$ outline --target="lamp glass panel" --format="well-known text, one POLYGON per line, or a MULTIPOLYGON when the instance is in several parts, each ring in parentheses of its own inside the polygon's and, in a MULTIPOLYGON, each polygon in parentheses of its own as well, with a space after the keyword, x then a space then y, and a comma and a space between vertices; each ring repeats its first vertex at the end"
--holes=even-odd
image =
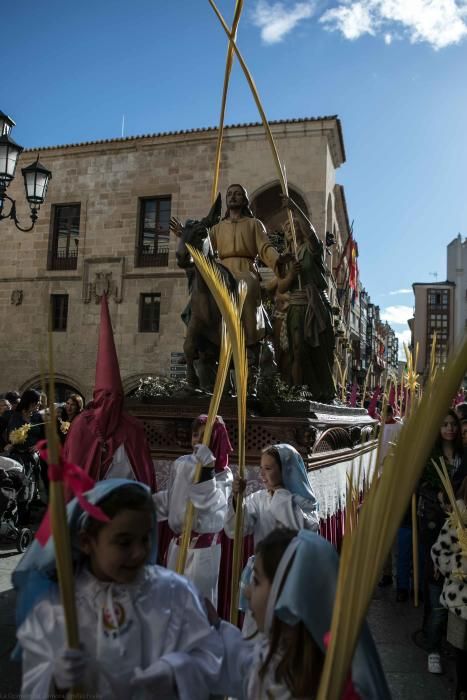
POLYGON ((10 121, 6 115, 4 116, 0 116, 0 136, 4 135, 8 135, 11 131, 11 125, 10 121))
POLYGON ((10 180, 14 178, 19 152, 16 148, 12 148, 10 144, 6 143, 0 143, 0 179, 6 180, 10 180))
POLYGON ((25 180, 26 194, 27 198, 30 203, 43 203, 45 197, 48 179, 47 175, 45 173, 33 171, 25 174, 25 180))

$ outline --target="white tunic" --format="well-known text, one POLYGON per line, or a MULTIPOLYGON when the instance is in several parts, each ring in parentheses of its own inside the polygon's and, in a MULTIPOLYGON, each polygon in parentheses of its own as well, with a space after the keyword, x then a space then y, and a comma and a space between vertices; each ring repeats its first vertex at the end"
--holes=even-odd
POLYGON ((280 662, 285 653, 284 649, 275 653, 269 662, 262 679, 259 673, 269 652, 269 640, 264 637, 254 646, 253 659, 249 671, 247 685, 247 692, 246 696, 247 700, 255 700, 259 698, 274 698, 274 700, 293 700, 293 695, 285 683, 277 682, 275 678, 277 666, 280 662))
POLYGON ((132 480, 137 480, 125 449, 123 443, 117 448, 117 449, 113 456, 111 464, 105 475, 104 479, 115 478, 124 478, 132 480))
POLYGON ((221 620, 218 631, 223 647, 223 658, 221 670, 219 677, 211 692, 217 696, 227 696, 232 697, 236 700, 247 700, 247 690, 255 646, 255 641, 244 639, 239 629, 226 621, 221 620))
POLYGON ((276 700, 292 700, 292 694, 286 685, 275 680, 276 669, 285 651, 275 654, 268 665, 263 678, 260 679, 259 672, 269 652, 269 640, 261 633, 255 636, 255 641, 245 639, 238 628, 222 620, 218 631, 223 643, 224 655, 221 671, 217 682, 213 689, 217 695, 221 695, 233 697, 237 700, 257 700, 269 698, 276 700))
MULTIPOLYGON (((253 533, 255 546, 276 528, 283 528, 296 530, 303 529, 318 531, 319 521, 316 509, 316 504, 283 488, 280 488, 271 493, 265 489, 259 490, 247 496, 243 501, 243 531, 245 535, 253 533)), ((229 537, 233 538, 235 529, 235 511, 233 507, 233 499, 230 497, 224 526, 224 530, 229 537)))
MULTIPOLYGON (((152 495, 156 506, 158 520, 168 519, 169 527, 179 536, 183 530, 186 510, 189 500, 194 505, 195 511, 192 530, 198 534, 222 532, 232 480, 232 474, 229 468, 217 473, 215 478, 195 484, 193 482, 197 459, 193 454, 179 457, 171 467, 167 489, 152 495)), ((195 548, 197 537, 193 537, 188 552, 184 575, 192 581, 203 596, 209 598, 215 607, 217 603, 217 590, 221 552, 221 546, 214 537, 211 546, 195 548)), ((171 541, 169 548, 167 562, 168 568, 175 570, 177 564, 179 548, 175 540, 171 541)), ((213 455, 212 462, 216 461, 213 455)))
MULTIPOLYGON (((202 700, 209 697, 211 684, 217 681, 222 661, 222 650, 217 633, 210 625, 194 590, 186 580, 159 566, 146 566, 133 584, 123 585, 98 581, 88 570, 83 570, 76 579, 76 602, 80 641, 89 660, 84 690, 88 695, 105 700, 116 698, 141 700, 155 697, 155 687, 132 689, 130 683, 136 668, 146 669, 160 658, 171 665, 175 677, 179 699, 184 700, 202 700)), ((54 657, 66 647, 63 609, 57 596, 42 600, 32 611, 16 633, 22 649, 23 672, 22 696, 37 700, 48 700, 51 689, 54 657)))

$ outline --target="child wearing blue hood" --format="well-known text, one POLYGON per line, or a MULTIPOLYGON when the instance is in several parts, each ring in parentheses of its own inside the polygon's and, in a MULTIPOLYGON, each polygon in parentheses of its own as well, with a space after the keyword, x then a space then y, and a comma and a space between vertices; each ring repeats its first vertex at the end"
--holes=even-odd
MULTIPOLYGON (((288 444, 279 443, 265 448, 262 453, 260 467, 265 488, 248 495, 243 499, 243 531, 245 535, 253 534, 255 547, 271 532, 278 528, 318 531, 319 523, 317 501, 309 482, 307 473, 302 457, 294 447, 288 444)), ((254 563, 254 557, 250 557, 242 574, 240 586, 239 609, 246 613, 243 628, 246 638, 254 635, 256 627, 251 617, 248 603, 244 595, 245 587, 249 584, 254 563)), ((233 483, 232 494, 229 500, 224 529, 229 537, 234 538, 235 525, 236 495, 246 489, 246 481, 236 478, 233 483)))
MULTIPOLYGON (((243 527, 245 535, 252 534, 256 545, 268 534, 278 527, 317 531, 319 526, 317 511, 317 501, 308 480, 306 469, 302 457, 292 445, 282 443, 267 447, 262 452, 260 469, 265 488, 246 496, 243 502, 243 527)), ((247 482, 236 476, 232 488, 233 495, 229 499, 228 510, 224 527, 226 534, 233 538, 235 530, 236 495, 245 490, 247 482)))
MULTIPOLYGON (((218 694, 233 694, 241 700, 256 700, 263 698, 312 700, 317 695, 324 663, 326 640, 331 624, 338 572, 339 558, 332 545, 319 535, 305 530, 297 531, 278 529, 266 536, 257 546, 252 579, 245 590, 259 633, 256 644, 244 639, 237 628, 224 621, 212 619, 224 641, 224 658, 221 673, 215 689, 218 694)), ((374 642, 365 623, 354 654, 348 683, 342 695, 342 700, 390 700, 390 694, 374 642)))
POLYGON ((52 537, 44 549, 35 541, 13 574, 13 582, 18 594, 18 642, 22 652, 23 673, 22 696, 41 700, 64 695, 70 688, 79 687, 88 695, 102 700, 158 697, 188 700, 203 700, 209 698, 209 687, 218 675, 222 659, 217 635, 210 625, 195 590, 187 580, 170 571, 156 565, 156 516, 149 488, 137 482, 121 479, 110 479, 99 483, 86 495, 89 502, 100 507, 109 520, 103 523, 89 516, 74 499, 69 505, 67 511, 75 570, 75 595, 81 650, 67 649, 63 611, 56 582, 56 568, 52 537))

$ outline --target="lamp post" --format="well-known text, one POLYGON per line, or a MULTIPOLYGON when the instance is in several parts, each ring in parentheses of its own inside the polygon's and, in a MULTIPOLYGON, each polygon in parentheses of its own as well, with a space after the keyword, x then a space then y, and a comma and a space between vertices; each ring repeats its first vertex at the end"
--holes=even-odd
POLYGON ((30 216, 32 223, 27 229, 21 226, 16 213, 16 201, 6 194, 7 188, 15 176, 17 161, 23 149, 11 138, 10 133, 16 123, 0 110, 0 220, 7 219, 13 220, 17 228, 24 232, 32 230, 38 217, 37 213, 46 196, 48 183, 52 176, 51 172, 41 164, 37 158, 35 162, 22 169, 26 195, 31 211, 30 216), (11 203, 10 211, 4 215, 3 211, 6 199, 11 203))

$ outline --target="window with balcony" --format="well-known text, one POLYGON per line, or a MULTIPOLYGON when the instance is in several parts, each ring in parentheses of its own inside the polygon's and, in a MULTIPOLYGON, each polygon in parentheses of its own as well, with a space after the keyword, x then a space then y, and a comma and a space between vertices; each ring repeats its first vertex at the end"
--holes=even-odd
POLYGON ((54 205, 52 209, 53 222, 52 227, 51 243, 49 251, 48 269, 55 270, 73 270, 77 268, 80 221, 80 204, 68 204, 66 205, 54 205))
POLYGON ((155 198, 145 198, 140 200, 140 208, 139 231, 136 261, 136 265, 141 267, 154 266, 167 266, 169 253, 169 225, 171 214, 171 197, 157 197, 155 198))
POLYGON ((434 308, 432 307, 443 309, 448 309, 449 305, 449 291, 451 290, 446 289, 436 290, 438 289, 429 288, 427 302, 428 300, 428 307, 434 308))
POLYGON ((55 332, 63 332, 67 330, 68 308, 68 304, 69 294, 50 294, 51 312, 51 322, 52 326, 51 330, 55 332))
POLYGON ((152 293, 150 294, 140 294, 139 315, 139 332, 144 332, 155 333, 159 332, 160 312, 160 293, 152 293))

